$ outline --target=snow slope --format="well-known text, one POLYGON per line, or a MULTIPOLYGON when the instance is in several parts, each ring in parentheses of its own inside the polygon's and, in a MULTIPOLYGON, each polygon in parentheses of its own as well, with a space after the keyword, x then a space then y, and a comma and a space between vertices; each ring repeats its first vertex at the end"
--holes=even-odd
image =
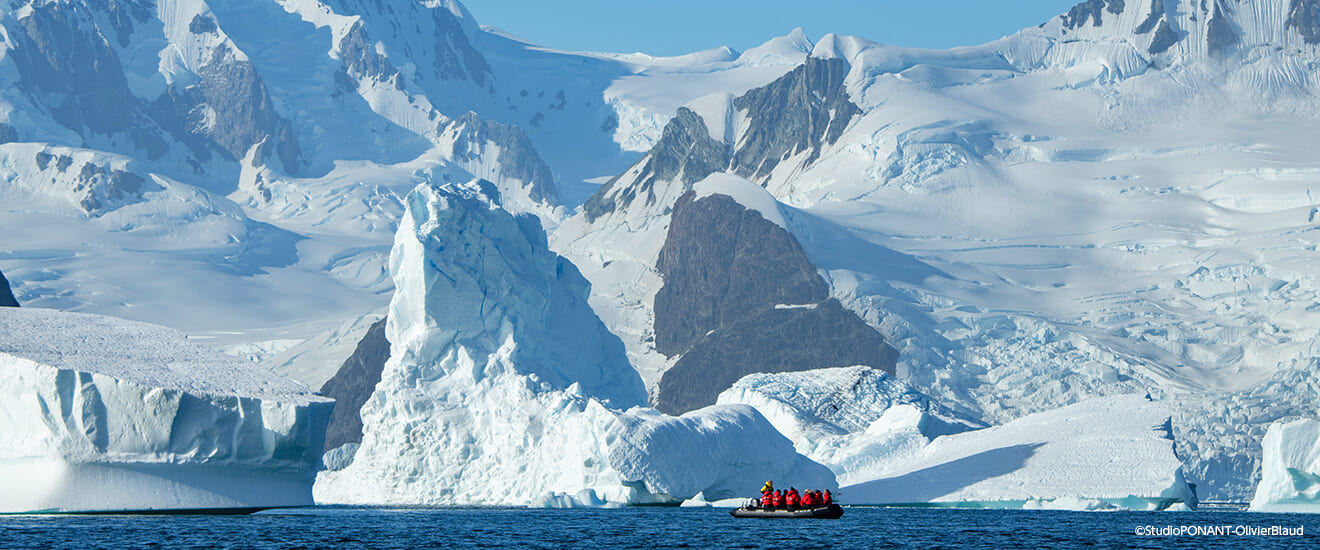
POLYGON ((1320 422, 1310 419, 1302 419, 1284 423, 1277 423, 1271 426, 1262 442, 1263 452, 1263 477, 1251 502, 1251 511, 1314 513, 1320 506, 1320 422))
POLYGON ((791 443, 750 407, 712 407, 674 419, 639 407, 646 402, 642 382, 627 362, 622 343, 609 333, 585 301, 590 288, 574 266, 549 250, 537 218, 503 211, 492 185, 481 181, 464 184, 423 184, 411 193, 390 261, 396 289, 385 330, 392 349, 378 385, 362 410, 363 438, 349 465, 319 474, 315 492, 320 503, 460 505, 543 505, 678 502, 700 493, 714 499, 745 495, 766 475, 801 479, 823 486, 835 486, 830 471, 793 451, 791 443))
POLYGON ((332 403, 297 383, 256 368, 243 361, 193 343, 172 329, 106 317, 31 308, 4 308, 0 313, 0 330, 7 336, 0 344, 0 362, 9 374, 0 389, 0 471, 6 490, 0 497, 0 512, 58 511, 63 512, 252 508, 308 505, 332 403))

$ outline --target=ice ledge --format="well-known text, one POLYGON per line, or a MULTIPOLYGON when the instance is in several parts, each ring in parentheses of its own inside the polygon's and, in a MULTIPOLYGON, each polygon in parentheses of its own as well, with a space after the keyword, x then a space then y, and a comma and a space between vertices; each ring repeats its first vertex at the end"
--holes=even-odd
POLYGON ((0 495, 0 513, 145 512, 192 510, 252 510, 277 507, 307 506, 313 504, 311 490, 313 480, 310 472, 269 470, 254 466, 237 467, 226 465, 115 462, 99 463, 79 463, 53 459, 0 460, 0 481, 6 488, 0 495))
POLYGON ((7 336, 0 352, 0 482, 0 513, 135 511, 261 508, 310 504, 312 484, 321 453, 332 403, 291 382, 185 340, 182 334, 160 327, 103 317, 42 310, 0 313, 0 333, 7 336))

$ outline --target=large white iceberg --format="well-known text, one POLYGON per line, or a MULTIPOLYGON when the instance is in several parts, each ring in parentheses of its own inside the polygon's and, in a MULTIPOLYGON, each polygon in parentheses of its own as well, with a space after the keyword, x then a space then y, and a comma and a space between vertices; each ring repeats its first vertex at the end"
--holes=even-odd
POLYGON ((719 403, 743 403, 756 407, 808 457, 833 469, 841 485, 840 500, 860 504, 939 504, 957 506, 1101 508, 1118 506, 1141 509, 1163 509, 1181 502, 1194 507, 1196 498, 1180 472, 1181 461, 1174 454, 1168 406, 1136 394, 1097 399, 1020 418, 1003 425, 980 429, 979 423, 932 401, 902 381, 864 366, 748 376, 720 395, 719 403))
POLYGON ((840 491, 849 502, 884 503, 929 503, 968 506, 1021 507, 1049 507, 1049 503, 1100 503, 1134 509, 1163 509, 1181 503, 1194 508, 1197 497, 1183 478, 1170 431, 1170 412, 1167 405, 1136 394, 1094 399, 1053 410, 1029 415, 999 426, 936 438, 929 445, 898 463, 889 464, 870 473, 871 481, 847 483, 840 491))
POLYGON ((898 460, 921 449, 935 437, 985 427, 981 423, 935 402, 906 383, 880 370, 863 366, 784 373, 765 373, 746 376, 718 396, 717 404, 748 404, 762 413, 780 432, 793 441, 797 450, 817 462, 829 467, 843 484, 866 477, 876 466, 898 460))
POLYGON ((101 316, 36 309, 0 309, 0 435, 0 513, 176 510, 189 509, 241 509, 308 505, 332 402, 312 394, 306 387, 257 368, 250 363, 188 341, 182 333, 163 327, 101 316))
POLYGON ((714 499, 753 494, 767 476, 825 488, 836 486, 829 470, 805 458, 756 411, 747 407, 710 407, 674 419, 642 407, 647 397, 640 376, 629 365, 622 342, 607 330, 586 302, 590 286, 571 263, 550 251, 536 218, 512 215, 499 207, 495 189, 480 182, 461 185, 420 185, 410 195, 389 264, 396 287, 386 329, 392 350, 377 388, 362 410, 364 437, 350 465, 321 473, 315 489, 318 503, 456 505, 538 505, 675 502, 700 494, 714 499))
POLYGON ((1320 421, 1312 419, 1300 419, 1289 422, 1272 424, 1262 441, 1262 477, 1250 506, 1252 511, 1314 513, 1320 512, 1320 421))

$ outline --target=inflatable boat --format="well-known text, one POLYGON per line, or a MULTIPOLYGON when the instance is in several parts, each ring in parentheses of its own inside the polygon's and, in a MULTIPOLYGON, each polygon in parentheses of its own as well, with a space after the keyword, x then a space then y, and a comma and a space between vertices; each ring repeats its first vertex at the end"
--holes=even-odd
POLYGON ((839 519, 843 514, 843 510, 837 503, 832 505, 807 508, 788 509, 782 508, 767 509, 758 507, 743 507, 735 509, 730 512, 733 517, 742 518, 808 518, 839 519))

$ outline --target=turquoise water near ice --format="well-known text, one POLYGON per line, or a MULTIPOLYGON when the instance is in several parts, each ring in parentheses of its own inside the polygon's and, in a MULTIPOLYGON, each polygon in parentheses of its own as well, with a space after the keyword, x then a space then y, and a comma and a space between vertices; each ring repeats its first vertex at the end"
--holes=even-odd
POLYGON ((346 549, 491 548, 755 549, 798 550, 833 548, 1250 548, 1320 548, 1320 515, 1229 512, 1077 512, 992 510, 849 508, 840 520, 763 520, 731 518, 725 509, 638 508, 595 510, 461 509, 377 509, 322 507, 271 511, 242 516, 167 515, 163 516, 0 516, 0 547, 73 549, 96 548, 346 549), (1271 536, 1268 530, 1275 526, 1304 532, 1301 536, 1271 536), (1158 535, 1166 529, 1191 532, 1177 536, 1141 536, 1138 531, 1152 530, 1158 535))

